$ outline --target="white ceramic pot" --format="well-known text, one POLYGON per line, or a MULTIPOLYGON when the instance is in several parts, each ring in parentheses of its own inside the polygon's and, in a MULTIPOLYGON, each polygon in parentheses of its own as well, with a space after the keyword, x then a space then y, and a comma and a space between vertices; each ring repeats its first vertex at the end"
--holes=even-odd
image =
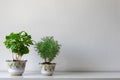
POLYGON ((57 65, 55 63, 47 64, 40 63, 41 70, 41 74, 47 76, 52 76, 55 69, 55 65, 57 65))
POLYGON ((10 75, 15 76, 22 76, 22 75, 24 72, 27 60, 18 60, 20 61, 14 60, 16 61, 10 60, 6 60, 6 61, 8 64, 8 73, 9 71, 10 75))

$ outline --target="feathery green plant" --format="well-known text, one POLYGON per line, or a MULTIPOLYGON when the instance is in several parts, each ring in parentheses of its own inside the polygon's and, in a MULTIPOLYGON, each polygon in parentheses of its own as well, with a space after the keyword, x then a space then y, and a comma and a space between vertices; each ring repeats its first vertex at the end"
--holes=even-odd
POLYGON ((48 36, 44 37, 41 39, 42 40, 35 44, 35 46, 36 50, 42 59, 44 59, 44 63, 51 63, 51 62, 56 56, 56 54, 57 56, 60 48, 60 44, 57 43, 59 42, 53 39, 55 38, 48 36))

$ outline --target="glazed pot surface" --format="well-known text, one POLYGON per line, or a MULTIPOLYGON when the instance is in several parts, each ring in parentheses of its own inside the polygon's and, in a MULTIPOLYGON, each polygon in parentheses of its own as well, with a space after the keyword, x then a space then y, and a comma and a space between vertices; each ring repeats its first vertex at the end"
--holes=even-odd
POLYGON ((22 75, 24 72, 27 60, 21 60, 17 61, 16 59, 16 61, 10 60, 5 61, 8 63, 8 73, 9 71, 10 75, 15 76, 22 76, 22 75))
POLYGON ((41 70, 41 74, 47 76, 52 76, 55 69, 56 64, 55 63, 47 64, 41 64, 43 63, 40 64, 41 70))

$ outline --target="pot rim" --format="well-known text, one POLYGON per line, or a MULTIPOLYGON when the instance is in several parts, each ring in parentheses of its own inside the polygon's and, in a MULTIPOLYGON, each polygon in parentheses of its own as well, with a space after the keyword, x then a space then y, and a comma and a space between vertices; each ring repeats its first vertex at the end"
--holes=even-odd
POLYGON ((56 63, 48 63, 50 64, 46 63, 39 63, 39 64, 44 65, 48 64, 46 65, 54 65, 52 64, 56 65, 56 63))
POLYGON ((27 62, 27 60, 6 60, 6 62, 27 62))

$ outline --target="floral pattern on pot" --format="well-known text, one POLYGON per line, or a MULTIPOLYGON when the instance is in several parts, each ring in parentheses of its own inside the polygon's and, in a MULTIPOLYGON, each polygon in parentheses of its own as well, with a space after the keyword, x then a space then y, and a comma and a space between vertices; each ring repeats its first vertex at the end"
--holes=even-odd
POLYGON ((16 76, 21 76, 25 69, 26 64, 27 60, 14 61, 12 60, 8 60, 6 61, 8 64, 8 71, 11 75, 16 76))
POLYGON ((8 67, 12 69, 24 69, 26 64, 26 60, 24 61, 25 60, 21 61, 23 60, 19 61, 7 61, 8 63, 8 67))
POLYGON ((55 63, 47 64, 41 64, 43 63, 40 64, 41 72, 42 74, 48 76, 52 76, 53 73, 55 69, 55 65, 57 65, 55 63))

